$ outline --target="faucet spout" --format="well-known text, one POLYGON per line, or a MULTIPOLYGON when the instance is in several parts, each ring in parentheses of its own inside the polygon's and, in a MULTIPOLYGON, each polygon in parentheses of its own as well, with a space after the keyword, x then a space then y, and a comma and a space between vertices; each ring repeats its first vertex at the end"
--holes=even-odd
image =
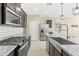
POLYGON ((68 39, 68 25, 66 24, 61 24, 59 28, 59 34, 61 31, 66 31, 67 33, 67 41, 68 39), (63 25, 64 26, 67 28, 64 30, 62 29, 63 25))

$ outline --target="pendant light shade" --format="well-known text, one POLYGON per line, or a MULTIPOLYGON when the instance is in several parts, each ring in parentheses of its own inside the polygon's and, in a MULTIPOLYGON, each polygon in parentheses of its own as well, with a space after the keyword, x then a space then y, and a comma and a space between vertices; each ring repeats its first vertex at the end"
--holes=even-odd
POLYGON ((63 3, 61 3, 61 14, 60 19, 63 20, 64 20, 63 9, 63 3))
POLYGON ((72 9, 73 16, 74 15, 79 15, 79 10, 78 3, 76 3, 76 7, 72 9))

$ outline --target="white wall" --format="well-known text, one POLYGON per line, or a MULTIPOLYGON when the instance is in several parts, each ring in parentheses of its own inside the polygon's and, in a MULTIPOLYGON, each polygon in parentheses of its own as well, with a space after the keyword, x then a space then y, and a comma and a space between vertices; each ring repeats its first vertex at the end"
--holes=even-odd
POLYGON ((67 24, 68 26, 68 31, 69 29, 68 33, 69 31, 69 36, 75 37, 79 37, 79 16, 69 16, 71 17, 66 17, 64 18, 66 19, 62 20, 62 24, 67 24), (78 27, 73 27, 70 25, 76 25, 77 23, 78 27))
MULTIPOLYGON (((63 24, 67 24, 68 26, 68 36, 72 37, 70 38, 69 39, 69 40, 74 42, 79 43, 79 16, 68 16, 70 17, 65 17, 65 19, 60 22, 63 24), (72 27, 72 25, 78 25, 78 27, 72 27)), ((62 34, 60 36, 65 38, 67 36, 66 33, 67 32, 62 32, 62 34)))

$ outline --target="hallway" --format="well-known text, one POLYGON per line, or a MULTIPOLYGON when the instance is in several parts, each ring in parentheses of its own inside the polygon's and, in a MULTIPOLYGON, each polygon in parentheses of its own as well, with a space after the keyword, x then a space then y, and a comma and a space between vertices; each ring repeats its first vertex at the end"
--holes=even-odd
POLYGON ((46 51, 46 42, 45 41, 41 41, 37 40, 38 41, 31 41, 31 45, 29 51, 28 52, 28 56, 48 56, 47 52, 46 51))

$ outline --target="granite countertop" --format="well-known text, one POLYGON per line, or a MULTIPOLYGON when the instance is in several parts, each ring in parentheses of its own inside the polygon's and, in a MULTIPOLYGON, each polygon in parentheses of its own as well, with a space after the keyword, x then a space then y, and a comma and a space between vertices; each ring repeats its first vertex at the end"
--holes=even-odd
POLYGON ((3 46, 5 45, 1 46, 0 47, 0 56, 6 56, 14 50, 17 46, 18 45, 9 45, 3 46))
POLYGON ((5 40, 8 38, 13 37, 23 37, 23 33, 15 33, 17 34, 7 35, 0 36, 0 41, 5 40))
POLYGON ((79 56, 79 45, 62 45, 57 42, 51 38, 49 36, 49 41, 53 44, 56 49, 61 53, 61 50, 59 49, 62 49, 71 56, 79 56))
POLYGON ((67 53, 70 55, 75 56, 79 56, 79 45, 61 45, 62 49, 67 53))

